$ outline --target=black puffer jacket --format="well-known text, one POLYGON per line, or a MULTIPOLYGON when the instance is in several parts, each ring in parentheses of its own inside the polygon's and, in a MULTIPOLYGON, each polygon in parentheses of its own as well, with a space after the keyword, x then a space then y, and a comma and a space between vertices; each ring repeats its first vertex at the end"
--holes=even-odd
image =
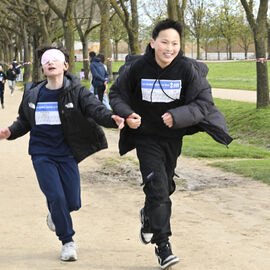
MULTIPOLYGON (((162 70, 162 74, 166 75, 170 79, 180 79, 183 84, 183 88, 181 92, 181 101, 172 103, 175 106, 167 110, 173 117, 174 123, 171 129, 171 134, 177 134, 176 131, 179 130, 185 131, 183 135, 188 135, 193 134, 199 131, 205 131, 217 141, 227 146, 232 140, 228 133, 224 116, 220 112, 215 106, 213 100, 210 86, 206 78, 208 71, 208 67, 204 64, 183 56, 180 51, 180 53, 169 66, 162 70)), ((136 57, 127 57, 127 63, 121 69, 121 73, 113 85, 110 90, 110 104, 114 112, 125 118, 129 115, 134 112, 138 113, 139 108, 135 105, 134 98, 134 91, 139 92, 140 82, 134 82, 134 77, 149 79, 153 79, 151 74, 148 70, 157 68, 154 65, 154 57, 153 50, 148 46, 145 55, 136 57)), ((121 132, 119 144, 120 154, 124 154, 134 148, 133 131, 126 126, 121 132)), ((152 120, 149 117, 149 122, 152 120)))
MULTIPOLYGON (((99 125, 110 128, 117 128, 117 126, 111 117, 113 113, 109 110, 85 87, 81 85, 78 78, 72 74, 67 73, 64 78, 63 89, 59 96, 58 105, 59 114, 64 136, 77 162, 81 161, 88 156, 102 149, 107 148, 107 141, 104 133, 102 129, 99 125)), ((40 88, 48 82, 44 81, 37 84, 26 84, 24 94, 19 109, 19 115, 17 119, 9 128, 11 132, 11 136, 7 139, 12 140, 24 135, 31 130, 35 122, 35 109, 37 104, 40 88)))

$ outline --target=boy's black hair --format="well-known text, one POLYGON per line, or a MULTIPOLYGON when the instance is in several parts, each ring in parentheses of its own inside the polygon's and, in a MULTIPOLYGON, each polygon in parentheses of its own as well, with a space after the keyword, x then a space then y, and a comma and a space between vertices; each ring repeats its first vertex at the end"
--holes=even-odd
POLYGON ((45 52, 46 51, 52 49, 57 49, 61 51, 65 56, 65 62, 69 63, 69 56, 66 50, 62 45, 58 46, 54 46, 50 45, 48 46, 43 46, 37 49, 37 56, 40 62, 41 62, 41 58, 42 56, 45 52))
POLYGON ((166 19, 157 23, 152 32, 152 38, 155 40, 159 34, 160 31, 169 29, 170 28, 175 29, 179 34, 181 39, 182 32, 182 28, 181 24, 177 21, 175 21, 171 19, 166 19))
POLYGON ((96 53, 94 51, 90 51, 89 53, 89 57, 92 58, 96 56, 96 53))

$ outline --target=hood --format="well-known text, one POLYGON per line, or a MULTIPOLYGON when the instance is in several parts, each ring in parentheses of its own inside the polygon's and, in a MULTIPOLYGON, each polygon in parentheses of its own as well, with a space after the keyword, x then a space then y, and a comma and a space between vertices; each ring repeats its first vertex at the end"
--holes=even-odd
POLYGON ((91 61, 92 62, 101 62, 101 59, 98 57, 93 57, 91 61))
POLYGON ((79 85, 80 85, 80 81, 78 77, 71 73, 67 72, 64 77, 63 88, 66 89, 71 89, 79 85))

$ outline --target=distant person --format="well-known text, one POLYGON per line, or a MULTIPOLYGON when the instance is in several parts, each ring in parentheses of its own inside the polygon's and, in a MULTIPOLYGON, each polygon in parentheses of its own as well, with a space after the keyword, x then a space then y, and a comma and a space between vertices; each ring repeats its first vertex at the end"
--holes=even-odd
POLYGON ((11 95, 13 96, 15 90, 16 82, 16 77, 17 75, 15 69, 11 63, 8 67, 8 69, 6 73, 6 77, 8 81, 8 85, 10 90, 11 95))
POLYGON ((0 94, 1 106, 3 110, 4 108, 4 89, 6 78, 6 76, 4 72, 3 73, 3 68, 0 64, 0 94))
POLYGON ((90 82, 90 92, 94 93, 94 87, 92 82, 92 78, 91 65, 90 67, 93 57, 97 56, 96 55, 96 52, 92 51, 90 51, 89 54, 90 65, 89 66, 89 75, 88 73, 89 77, 88 75, 90 82))
POLYGON ((124 124, 124 119, 114 114, 103 105, 87 88, 82 86, 76 76, 67 72, 69 67, 68 61, 69 57, 64 50, 54 47, 44 47, 37 52, 46 80, 39 83, 29 83, 25 85, 25 91, 19 109, 19 115, 13 124, 7 128, 0 129, 0 139, 13 140, 24 135, 30 131, 29 151, 40 187, 46 197, 49 213, 47 217, 47 224, 50 230, 54 231, 62 243, 61 260, 66 261, 72 261, 77 260, 76 246, 73 240, 74 231, 70 212, 79 210, 81 206, 80 179, 78 163, 90 155, 100 150, 107 148, 107 141, 104 133, 100 125, 111 128, 122 128, 124 124))
MULTIPOLYGON (((109 109, 111 109, 110 104, 109 106, 109 101, 107 93, 107 86, 104 92, 103 99, 102 101, 105 106, 109 109)), ((107 66, 105 64, 105 56, 102 54, 98 54, 97 57, 100 58, 102 64, 103 64, 106 71, 107 73, 107 66)), ((106 78, 107 82, 109 82, 109 78, 106 78)))
POLYGON ((100 58, 96 56, 94 56, 91 61, 90 65, 90 69, 92 74, 92 83, 94 88, 94 92, 96 96, 97 95, 99 100, 102 102, 104 94, 105 91, 107 86, 109 75, 106 70, 100 58))
POLYGON ((21 71, 22 66, 21 65, 17 63, 16 59, 14 59, 12 63, 13 68, 16 74, 16 81, 20 81, 20 77, 21 71))
POLYGON ((180 45, 182 28, 179 22, 167 19, 157 23, 152 32, 152 38, 147 47, 144 55, 130 58, 131 62, 126 64, 121 70, 120 74, 110 89, 109 95, 112 108, 115 113, 126 119, 126 127, 120 132, 119 149, 121 156, 135 148, 139 161, 139 165, 142 177, 142 184, 145 195, 144 205, 140 211, 140 220, 141 224, 140 237, 143 244, 155 243, 155 252, 161 269, 166 269, 180 260, 173 254, 170 239, 172 234, 171 225, 172 202, 170 196, 174 193, 176 186, 174 179, 177 160, 181 152, 183 136, 200 131, 206 131, 219 142, 228 145, 232 140, 228 134, 224 117, 214 105, 210 86, 206 78, 208 71, 206 65, 184 56, 180 49, 180 45))

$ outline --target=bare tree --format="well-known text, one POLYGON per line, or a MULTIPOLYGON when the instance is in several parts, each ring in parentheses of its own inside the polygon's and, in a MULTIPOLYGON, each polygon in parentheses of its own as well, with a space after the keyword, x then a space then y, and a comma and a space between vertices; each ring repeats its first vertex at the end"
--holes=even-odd
POLYGON ((138 35, 138 27, 139 29, 138 20, 137 0, 129 0, 130 8, 131 10, 131 14, 129 13, 128 8, 125 4, 126 1, 122 0, 116 1, 118 0, 110 0, 110 2, 112 6, 115 10, 124 25, 127 30, 129 40, 129 44, 131 52, 131 54, 140 54, 140 49, 138 35))
POLYGON ((253 11, 254 4, 253 0, 249 0, 249 3, 245 0, 240 0, 245 10, 247 18, 253 32, 255 47, 256 60, 257 78, 257 108, 269 106, 269 96, 268 73, 268 69, 267 64, 265 43, 266 31, 267 14, 268 6, 268 0, 260 0, 259 8, 257 18, 256 20, 253 11))
POLYGON ((111 33, 111 37, 113 41, 113 50, 114 58, 117 62, 118 60, 118 45, 120 41, 126 39, 127 37, 127 32, 118 16, 118 15, 114 16, 113 17, 110 25, 111 33))
POLYGON ((44 0, 48 5, 55 13, 59 18, 62 22, 62 25, 64 30, 64 34, 65 46, 69 54, 69 62, 70 60, 69 66, 70 64, 69 70, 71 73, 75 73, 74 52, 74 40, 75 42, 74 34, 74 30, 75 26, 74 19, 73 14, 74 16, 75 0, 66 0, 65 10, 63 12, 62 9, 52 0, 44 0))
POLYGON ((238 10, 238 7, 234 5, 232 8, 232 2, 228 1, 229 0, 224 0, 223 4, 221 7, 220 13, 219 15, 221 20, 220 21, 220 30, 222 34, 226 41, 227 53, 227 57, 228 59, 232 59, 232 47, 233 41, 236 37, 239 27, 238 17, 236 16, 236 12, 234 9, 238 10))
POLYGON ((201 58, 200 53, 201 41, 203 34, 203 18, 204 20, 206 10, 204 4, 204 0, 194 0, 196 1, 190 0, 189 3, 189 10, 191 17, 189 27, 190 25, 189 30, 194 37, 196 41, 197 47, 197 59, 199 59, 201 58))
POLYGON ((91 0, 90 6, 88 5, 87 4, 85 0, 81 1, 83 2, 77 2, 74 13, 75 17, 75 21, 76 27, 77 30, 82 44, 83 60, 83 65, 84 69, 85 79, 88 79, 89 70, 88 49, 88 45, 89 35, 96 27, 100 26, 100 23, 96 23, 93 25, 94 18, 96 17, 96 1, 91 0))

